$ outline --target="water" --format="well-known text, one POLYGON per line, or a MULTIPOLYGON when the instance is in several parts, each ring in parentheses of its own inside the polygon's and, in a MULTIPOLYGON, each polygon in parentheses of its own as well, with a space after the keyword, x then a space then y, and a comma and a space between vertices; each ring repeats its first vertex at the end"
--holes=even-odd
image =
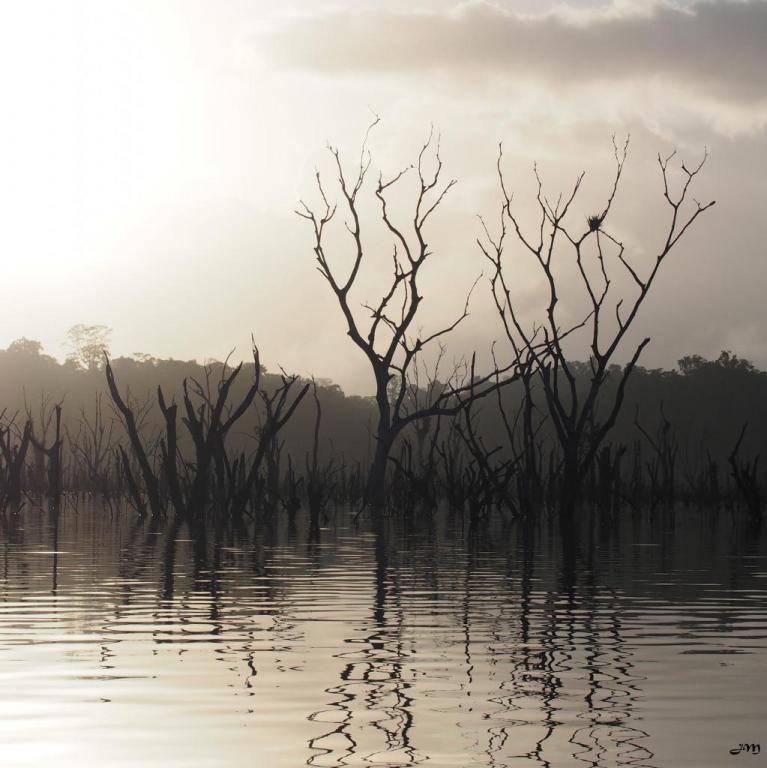
POLYGON ((541 525, 533 549, 521 531, 497 528, 471 537, 445 518, 430 525, 395 524, 380 537, 339 517, 322 532, 319 543, 308 543, 303 524, 291 531, 285 522, 237 531, 209 529, 193 534, 184 526, 140 524, 132 514, 82 506, 62 513, 57 527, 46 512, 31 510, 0 528, 0 766, 212 768, 326 766, 594 766, 713 767, 764 764, 766 757, 767 559, 764 539, 733 518, 680 509, 673 515, 624 519, 617 530, 586 529, 581 538, 576 579, 565 570, 556 532, 541 525), (760 744, 761 754, 729 754, 741 744, 760 744))

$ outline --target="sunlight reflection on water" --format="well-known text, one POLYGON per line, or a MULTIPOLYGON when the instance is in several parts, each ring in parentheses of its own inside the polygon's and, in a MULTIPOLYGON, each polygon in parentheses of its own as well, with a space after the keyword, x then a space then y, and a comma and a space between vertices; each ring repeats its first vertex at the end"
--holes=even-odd
POLYGON ((265 521, 236 530, 209 525, 204 533, 83 506, 61 514, 57 529, 49 514, 33 510, 5 521, 0 536, 0 765, 11 768, 91 766, 189 768, 373 765, 490 766, 721 766, 733 763, 728 749, 744 741, 759 742, 767 700, 760 682, 767 667, 767 560, 764 539, 727 519, 685 510, 652 518, 627 518, 617 531, 585 530, 580 543, 578 577, 573 581, 563 573, 556 535, 542 525, 531 549, 521 531, 496 529, 471 538, 446 519, 418 526, 393 523, 385 536, 377 536, 338 517, 316 543, 308 541, 303 527, 265 521))

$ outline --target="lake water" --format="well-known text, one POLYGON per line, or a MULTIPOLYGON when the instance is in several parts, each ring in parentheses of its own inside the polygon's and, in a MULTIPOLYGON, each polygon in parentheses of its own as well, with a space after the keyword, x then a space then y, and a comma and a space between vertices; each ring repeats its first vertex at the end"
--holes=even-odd
POLYGON ((765 537, 731 516, 679 509, 673 514, 626 516, 615 529, 583 526, 575 577, 564 567, 556 526, 541 524, 533 534, 499 526, 471 535, 444 515, 433 523, 393 523, 379 536, 339 515, 310 543, 305 525, 263 521, 239 531, 139 522, 133 514, 86 506, 62 512, 56 526, 48 513, 31 509, 0 527, 0 767, 210 768, 328 766, 634 766, 669 768, 765 764, 767 757, 767 552, 765 537), (741 744, 761 744, 761 753, 729 754, 741 744))

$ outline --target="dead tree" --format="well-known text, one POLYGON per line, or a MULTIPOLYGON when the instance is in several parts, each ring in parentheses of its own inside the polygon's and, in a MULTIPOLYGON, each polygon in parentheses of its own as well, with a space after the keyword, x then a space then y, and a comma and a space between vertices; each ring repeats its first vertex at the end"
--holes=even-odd
POLYGON ((437 467, 436 462, 438 441, 440 433, 439 420, 433 433, 425 457, 421 455, 423 450, 418 445, 414 451, 412 440, 406 437, 400 443, 399 457, 395 452, 388 458, 396 469, 396 475, 403 479, 400 490, 401 508, 413 512, 418 504, 426 511, 431 513, 438 508, 438 498, 437 467))
POLYGON ((601 447, 592 470, 594 477, 592 485, 592 496, 602 510, 609 514, 617 512, 620 506, 622 495, 622 477, 621 468, 622 460, 626 452, 626 447, 622 445, 615 446, 606 444, 601 447))
MULTIPOLYGON (((158 516, 162 514, 165 506, 161 493, 159 480, 139 430, 137 420, 133 410, 125 401, 120 394, 108 356, 104 353, 107 384, 113 402, 121 415, 123 423, 129 439, 133 455, 138 465, 147 499, 152 516, 158 516)), ((119 448, 126 481, 132 499, 139 512, 143 512, 144 506, 139 484, 132 471, 130 458, 121 444, 119 448)))
MULTIPOLYGON (((338 212, 337 205, 329 200, 320 173, 315 176, 322 205, 314 211, 302 201, 298 214, 312 224, 317 268, 336 298, 345 321, 348 335, 367 359, 373 375, 378 416, 374 454, 369 468, 365 496, 365 504, 378 514, 384 505, 387 464, 395 441, 405 428, 426 418, 455 415, 465 406, 470 395, 469 387, 444 386, 427 405, 411 409, 406 402, 410 373, 422 350, 454 330, 468 315, 470 291, 462 310, 455 320, 430 334, 412 333, 423 297, 421 290, 421 269, 433 254, 428 245, 426 230, 429 219, 456 182, 441 183, 442 165, 438 141, 431 136, 421 148, 415 164, 386 179, 380 174, 374 189, 382 221, 392 240, 392 277, 376 304, 362 304, 369 313, 369 322, 364 327, 355 313, 350 295, 356 284, 367 252, 363 241, 360 196, 372 162, 366 141, 371 130, 380 121, 377 117, 366 133, 356 170, 350 176, 344 169, 337 148, 329 148, 335 166, 342 203, 348 216, 345 226, 351 245, 351 269, 342 277, 328 253, 328 228, 338 212), (416 189, 411 220, 405 225, 397 222, 390 212, 388 196, 411 171, 416 175, 416 189)), ((474 397, 481 397, 493 391, 497 384, 493 373, 474 382, 474 397)))
POLYGON ((592 465, 602 442, 614 425, 624 399, 626 385, 649 338, 642 339, 623 368, 610 372, 611 364, 652 287, 667 256, 701 214, 715 203, 686 205, 691 185, 707 160, 690 169, 681 162, 681 186, 675 193, 670 186, 669 164, 676 154, 658 158, 663 184, 663 195, 669 209, 669 220, 648 272, 644 277, 628 257, 625 246, 608 230, 607 223, 618 189, 629 143, 620 148, 613 141, 616 170, 604 208, 576 227, 568 219, 585 174, 579 174, 571 191, 552 202, 546 195, 536 166, 538 224, 531 233, 524 228, 513 206, 502 167, 503 153, 499 151, 497 168, 502 196, 498 234, 493 235, 483 221, 484 235, 477 243, 492 266, 492 298, 513 351, 518 357, 532 356, 543 391, 545 405, 560 447, 559 484, 559 507, 564 519, 571 517, 579 496, 583 479, 592 465), (530 327, 516 306, 505 254, 510 235, 543 275, 547 298, 544 316, 530 327), (563 325, 560 312, 562 251, 569 248, 588 308, 580 320, 563 325), (576 366, 566 359, 565 341, 579 330, 588 335, 590 380, 577 376, 576 366), (610 375, 618 379, 604 410, 597 407, 610 375), (633 294, 615 286, 620 274, 634 286, 633 294))
MULTIPOLYGON (((221 380, 214 394, 211 389, 209 377, 210 370, 206 368, 207 380, 205 386, 195 379, 183 380, 183 398, 185 413, 183 421, 193 440, 195 452, 194 476, 190 483, 184 507, 193 516, 199 516, 209 501, 209 488, 211 480, 211 467, 215 464, 219 480, 223 483, 226 473, 227 459, 225 441, 231 429, 248 411, 260 389, 260 362, 258 352, 254 347, 255 374, 253 382, 236 408, 228 404, 231 388, 242 369, 242 362, 227 376, 225 363, 222 370, 221 380), (198 404, 193 403, 190 393, 190 387, 198 397, 198 404)), ((175 424, 173 434, 169 431, 174 414, 172 410, 175 406, 166 406, 161 390, 158 387, 158 397, 165 419, 169 445, 163 448, 163 459, 171 491, 175 495, 179 486, 175 466, 175 424)))
POLYGON ((253 494, 266 453, 273 449, 278 435, 291 418, 307 393, 311 383, 307 382, 296 393, 294 388, 301 383, 299 378, 282 373, 280 384, 271 394, 260 390, 259 394, 264 406, 265 416, 262 422, 257 428, 258 444, 251 460, 249 469, 232 495, 229 507, 231 516, 238 518, 243 515, 252 499, 253 494))
POLYGON ((4 514, 9 507, 13 510, 18 510, 21 505, 23 479, 27 452, 29 447, 32 429, 32 422, 27 420, 17 440, 13 439, 15 424, 15 416, 5 422, 5 410, 0 416, 0 514, 4 514))
POLYGON ((435 448, 440 460, 441 469, 440 478, 442 486, 440 490, 443 492, 451 511, 463 511, 467 501, 468 490, 465 482, 466 454, 463 439, 457 427, 457 423, 454 419, 450 425, 447 434, 435 448))
POLYGON ((105 421, 102 405, 102 393, 98 392, 92 417, 87 413, 85 408, 81 408, 77 434, 73 436, 66 430, 71 454, 79 460, 84 465, 87 478, 87 487, 105 494, 109 491, 107 473, 108 460, 113 448, 113 442, 114 420, 105 421))
POLYGON ((463 426, 459 421, 457 428, 471 458, 465 469, 466 476, 469 480, 469 492, 467 496, 471 522, 475 523, 482 519, 487 519, 494 505, 507 509, 513 517, 517 515, 517 508, 510 494, 510 487, 517 470, 515 458, 503 457, 500 445, 488 450, 483 439, 478 435, 472 411, 468 409, 464 413, 463 426), (496 461, 495 455, 502 457, 496 461))
POLYGON ((544 499, 543 457, 541 448, 540 433, 546 421, 545 416, 541 415, 534 398, 536 369, 534 360, 529 352, 524 358, 520 358, 517 375, 521 389, 522 400, 512 416, 503 397, 503 390, 497 389, 497 404, 504 435, 507 442, 506 451, 511 457, 516 476, 516 497, 519 516, 528 518, 542 507, 544 499))
POLYGON ((654 508, 658 502, 668 507, 672 507, 675 500, 676 478, 676 467, 679 449, 675 431, 671 423, 666 416, 662 402, 659 409, 661 418, 653 438, 639 421, 639 405, 636 406, 635 418, 634 422, 637 429, 642 434, 652 450, 654 455, 652 459, 647 462, 647 469, 650 482, 650 504, 654 508))
MULTIPOLYGON (((440 414, 434 416, 427 415, 412 424, 410 429, 403 431, 399 449, 392 452, 388 459, 395 468, 396 475, 401 481, 400 486, 399 507, 413 511, 419 504, 424 511, 431 513, 437 508, 439 497, 438 468, 438 452, 444 419, 440 414)), ((446 352, 445 347, 440 344, 436 361, 431 369, 426 364, 420 365, 415 360, 409 377, 405 403, 409 411, 428 410, 430 404, 435 401, 444 385, 440 380, 440 368, 446 352)), ((469 372, 465 365, 457 364, 448 380, 454 384, 465 384, 468 380, 469 372)))
POLYGON ((35 437, 33 426, 30 432, 29 439, 37 451, 44 455, 47 460, 47 482, 46 491, 51 503, 53 512, 59 512, 62 489, 62 455, 63 443, 61 431, 62 402, 55 404, 53 411, 54 423, 54 435, 52 443, 48 446, 35 437))
POLYGON ((336 476, 340 468, 336 466, 333 458, 324 464, 320 463, 319 455, 320 435, 322 416, 321 402, 317 392, 316 382, 312 380, 312 393, 315 406, 315 420, 313 434, 313 441, 311 455, 307 452, 305 459, 306 479, 306 493, 310 518, 310 532, 314 534, 319 532, 321 519, 330 500, 337 484, 336 476))
POLYGON ((164 430, 158 442, 160 460, 156 461, 156 452, 150 452, 141 436, 135 413, 120 395, 110 361, 106 360, 106 375, 110 394, 120 414, 130 441, 132 455, 139 468, 140 479, 132 471, 133 462, 124 448, 120 446, 125 481, 134 506, 143 513, 146 498, 153 516, 164 513, 169 501, 177 514, 196 520, 200 518, 212 500, 219 515, 242 515, 252 498, 264 457, 308 390, 308 383, 293 397, 292 392, 298 378, 282 375, 280 385, 270 394, 261 389, 261 369, 258 351, 254 346, 254 380, 237 404, 230 403, 231 390, 243 367, 243 363, 230 371, 225 362, 218 383, 211 382, 212 368, 205 367, 203 381, 185 379, 182 384, 184 415, 181 420, 191 439, 194 459, 185 459, 180 448, 177 424, 178 407, 174 401, 168 402, 161 388, 157 388, 157 401, 165 423, 164 430), (258 445, 249 461, 242 452, 233 460, 226 448, 227 438, 234 426, 249 412, 257 396, 261 398, 266 415, 257 431, 258 445))
POLYGON ((735 445, 728 458, 732 477, 735 482, 736 487, 750 514, 756 519, 761 518, 762 508, 762 494, 757 477, 759 458, 758 454, 752 461, 741 461, 738 456, 742 442, 746 432, 748 424, 746 423, 742 428, 735 445))
MULTIPOLYGON (((52 425, 55 412, 51 404, 53 399, 52 395, 41 392, 38 412, 33 415, 31 407, 27 401, 25 391, 24 396, 26 419, 36 425, 37 431, 36 437, 39 443, 47 443, 49 431, 52 425)), ((31 491, 45 495, 47 486, 46 471, 46 454, 32 443, 32 452, 33 458, 32 465, 28 472, 27 482, 31 491)))

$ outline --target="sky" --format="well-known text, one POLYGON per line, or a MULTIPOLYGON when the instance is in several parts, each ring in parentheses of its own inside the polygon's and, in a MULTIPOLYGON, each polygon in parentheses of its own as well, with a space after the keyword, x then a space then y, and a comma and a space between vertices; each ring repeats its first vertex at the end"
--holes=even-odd
MULTIPOLYGON (((426 331, 454 318, 478 275, 468 317, 449 341, 451 356, 486 351, 503 334, 489 297, 487 266, 477 246, 479 215, 494 223, 500 201, 496 164, 499 142, 503 142, 505 174, 524 222, 533 223, 534 161, 552 197, 587 171, 575 217, 596 211, 608 192, 613 166, 611 137, 632 139, 612 225, 640 266, 650 264, 668 225, 656 155, 676 149, 689 165, 710 152, 694 196, 718 200, 671 255, 618 359, 627 359, 639 335, 653 338, 642 358, 644 365, 671 367, 685 354, 714 355, 726 348, 767 367, 767 267, 764 180, 767 169, 767 4, 765 0, 549 2, 545 0, 445 1, 261 0, 32 0, 0 3, 0 92, 4 107, 0 130, 0 262, 4 288, 0 309, 0 347, 21 336, 42 340, 46 351, 63 358, 67 329, 80 322, 112 327, 112 352, 184 359, 247 356, 252 332, 268 366, 335 380, 349 393, 373 391, 365 361, 347 337, 337 306, 313 263, 311 230, 294 212, 300 198, 316 206, 315 170, 336 194, 327 143, 337 146, 349 170, 354 168, 363 135, 375 112, 382 118, 370 137, 371 185, 362 189, 367 201, 379 171, 389 176, 412 163, 432 126, 440 133, 444 176, 458 181, 431 220, 429 235, 434 254, 424 272, 422 328, 426 331)), ((373 302, 390 270, 392 246, 366 207, 364 268, 354 302, 373 302)), ((542 283, 528 265, 512 263, 515 295, 532 323, 542 304, 542 283)), ((340 237, 332 254, 341 271, 349 256, 340 237)), ((408 216, 408 186, 396 194, 400 215, 408 216)))

